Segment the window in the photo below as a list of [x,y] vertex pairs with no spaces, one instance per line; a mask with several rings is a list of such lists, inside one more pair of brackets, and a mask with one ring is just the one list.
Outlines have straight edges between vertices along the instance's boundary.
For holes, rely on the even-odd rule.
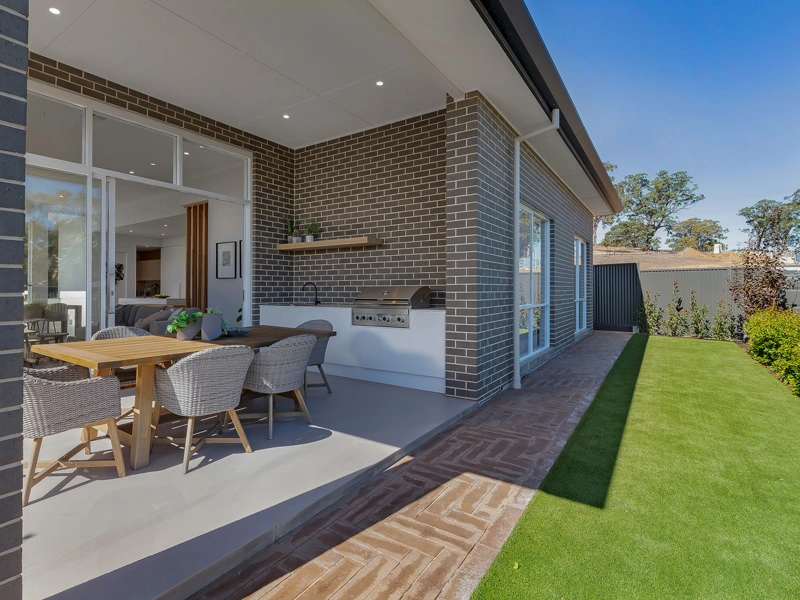
[[93,166],[123,173],[127,173],[154,180],[170,183],[174,181],[173,168],[176,144],[176,137],[171,135],[98,113],[93,114]]
[[27,109],[27,152],[75,163],[83,163],[83,151],[84,109],[73,105],[36,94],[30,92],[28,96]]
[[578,332],[586,329],[586,286],[587,282],[586,259],[586,243],[578,237],[574,241],[574,257],[575,279],[575,331]]
[[183,185],[192,188],[209,191],[234,197],[244,197],[245,191],[246,160],[242,157],[211,148],[206,145],[184,139],[182,143],[183,149]]
[[519,211],[520,243],[518,251],[518,263],[520,287],[520,328],[518,333],[520,340],[520,356],[522,360],[549,346],[549,329],[550,309],[549,286],[549,241],[550,221],[524,206]]

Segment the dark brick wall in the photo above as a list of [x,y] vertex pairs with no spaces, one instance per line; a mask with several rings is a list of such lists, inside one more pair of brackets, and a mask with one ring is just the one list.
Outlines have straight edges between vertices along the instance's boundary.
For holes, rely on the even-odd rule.
[[320,297],[325,301],[349,303],[361,288],[378,285],[429,285],[433,290],[433,304],[444,305],[445,291],[445,111],[442,110],[297,150],[295,167],[295,215],[303,224],[313,218],[321,225],[322,239],[372,235],[384,239],[384,245],[373,249],[306,252],[295,254],[294,277],[297,295],[305,281],[314,281],[319,287]]
[[259,304],[292,300],[292,258],[277,251],[274,245],[285,240],[284,229],[285,218],[291,214],[293,203],[294,177],[294,151],[288,148],[188,110],[43,56],[31,53],[28,71],[29,77],[128,110],[251,151],[253,156],[253,315],[257,319]]
[[0,115],[0,192],[0,235],[5,236],[0,245],[0,347],[0,558],[0,598],[13,600],[22,598],[21,562],[22,558],[22,421],[22,347],[23,343],[22,318],[22,268],[24,225],[24,169],[26,110],[26,80],[28,28],[28,0],[0,0],[0,32],[4,36],[0,41]]
[[[487,399],[511,383],[513,372],[513,139],[517,134],[479,93],[471,93],[461,102],[447,104],[447,387],[449,394],[477,400]],[[573,246],[575,236],[591,240],[592,216],[527,146],[523,145],[521,161],[521,199],[551,219],[551,274],[550,349],[522,369],[523,373],[565,349],[575,341]],[[588,330],[592,328],[591,255],[588,270]]]

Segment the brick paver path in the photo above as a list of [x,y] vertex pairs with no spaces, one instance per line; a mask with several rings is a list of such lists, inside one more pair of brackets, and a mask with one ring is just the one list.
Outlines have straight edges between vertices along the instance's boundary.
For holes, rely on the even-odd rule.
[[312,600],[468,599],[580,419],[630,335],[598,331],[523,379],[522,390],[507,390],[490,401],[367,484],[342,499],[193,596],[195,600],[249,599]]

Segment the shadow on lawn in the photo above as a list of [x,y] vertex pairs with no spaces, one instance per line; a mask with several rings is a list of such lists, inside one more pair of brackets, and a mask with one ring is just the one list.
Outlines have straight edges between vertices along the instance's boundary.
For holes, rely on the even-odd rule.
[[598,391],[594,401],[589,407],[558,458],[540,487],[543,492],[594,507],[604,508],[642,361],[648,340],[648,336],[636,335],[630,341]]

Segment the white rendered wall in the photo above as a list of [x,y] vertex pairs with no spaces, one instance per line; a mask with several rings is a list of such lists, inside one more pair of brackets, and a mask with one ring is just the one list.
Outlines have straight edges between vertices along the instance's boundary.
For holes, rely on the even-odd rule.
[[176,236],[174,237],[164,238],[161,253],[161,293],[169,295],[173,297],[181,298],[185,297],[186,288],[185,283],[186,248],[186,236]]
[[324,369],[330,374],[418,389],[445,393],[445,311],[434,309],[415,310],[411,312],[411,326],[407,329],[357,326],[351,325],[351,308],[338,306],[298,306],[260,305],[260,324],[294,327],[305,321],[313,319],[325,319],[332,323],[337,335],[329,340]]
[[[239,204],[214,200],[208,200],[209,207],[208,224],[208,246],[209,250],[208,265],[208,307],[218,308],[229,321],[233,323],[242,304],[243,280],[238,276],[239,272],[238,265],[241,258],[238,254],[238,242],[243,239],[244,233],[243,206]],[[237,243],[237,267],[235,279],[216,279],[216,244],[220,242],[232,242]]]

